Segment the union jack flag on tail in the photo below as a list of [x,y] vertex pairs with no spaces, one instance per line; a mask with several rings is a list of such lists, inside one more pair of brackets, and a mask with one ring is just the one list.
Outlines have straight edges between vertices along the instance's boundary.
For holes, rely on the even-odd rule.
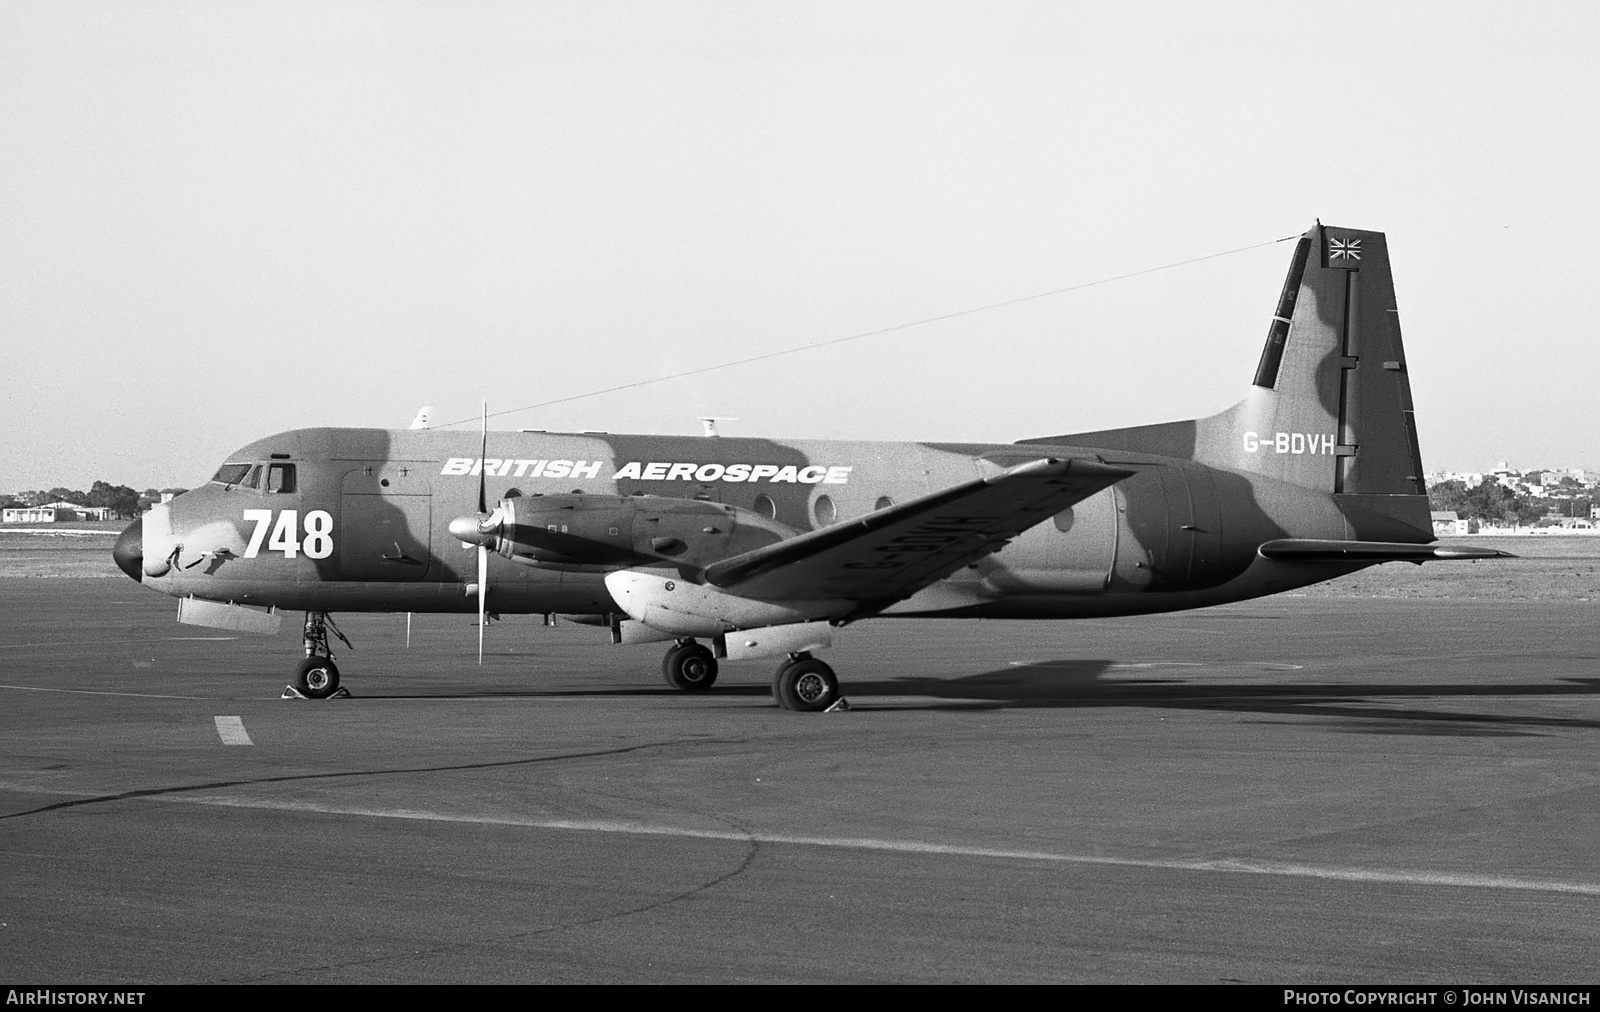
[[1358,270],[1363,266],[1363,241],[1361,237],[1334,228],[1324,227],[1322,258],[1323,266],[1327,268]]

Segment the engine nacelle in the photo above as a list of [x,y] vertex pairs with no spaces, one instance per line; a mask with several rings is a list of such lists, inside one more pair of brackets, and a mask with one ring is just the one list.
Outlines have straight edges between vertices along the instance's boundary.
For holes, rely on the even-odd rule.
[[499,554],[524,565],[606,569],[673,563],[696,568],[794,536],[798,531],[747,510],[715,502],[652,496],[623,496],[572,493],[518,497],[501,501],[497,512],[500,524],[494,547]]
[[617,605],[631,617],[655,629],[683,636],[713,636],[734,630],[803,623],[840,617],[851,611],[854,602],[837,600],[767,601],[741,597],[713,587],[655,571],[622,570],[609,573],[604,581]]

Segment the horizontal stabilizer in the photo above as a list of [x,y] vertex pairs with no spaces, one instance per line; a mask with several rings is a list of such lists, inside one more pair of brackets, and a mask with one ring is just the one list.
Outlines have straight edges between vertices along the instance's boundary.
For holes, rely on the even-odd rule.
[[1281,539],[1263,543],[1258,550],[1262,557],[1279,561],[1296,562],[1377,562],[1402,561],[1420,564],[1427,561],[1516,558],[1512,553],[1473,546],[1445,546],[1429,544],[1301,539]]

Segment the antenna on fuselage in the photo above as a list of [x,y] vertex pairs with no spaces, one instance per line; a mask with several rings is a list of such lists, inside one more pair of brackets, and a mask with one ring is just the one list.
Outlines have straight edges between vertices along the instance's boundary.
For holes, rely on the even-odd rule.
[[435,410],[433,406],[422,406],[408,428],[412,430],[422,429],[426,429],[429,425],[432,415]]
[[716,437],[721,434],[717,431],[716,423],[720,421],[735,421],[740,419],[734,417],[718,416],[700,416],[698,420],[702,421],[704,437]]

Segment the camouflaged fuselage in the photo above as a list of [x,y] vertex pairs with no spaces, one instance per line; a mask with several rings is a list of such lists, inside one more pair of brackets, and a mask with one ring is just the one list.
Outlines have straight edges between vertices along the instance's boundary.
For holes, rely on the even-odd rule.
[[[540,500],[572,495],[629,497],[595,515],[599,540],[611,539],[628,565],[670,569],[693,581],[698,562],[743,550],[742,545],[835,524],[1040,458],[1084,458],[1124,467],[1132,476],[1025,531],[1002,550],[885,609],[880,614],[1010,618],[1068,618],[1165,611],[1245,600],[1362,569],[1363,563],[1278,564],[1258,556],[1259,545],[1277,538],[1426,542],[1432,534],[1407,521],[1416,510],[1373,509],[1360,498],[1316,491],[1246,471],[1138,451],[1050,444],[898,443],[491,431],[486,460],[480,464],[479,433],[463,431],[309,428],[281,433],[242,447],[228,462],[293,468],[292,489],[211,482],[151,512],[143,524],[144,558],[173,560],[165,572],[148,564],[141,583],[174,596],[316,611],[474,612],[475,552],[448,532],[450,521],[476,512],[481,466],[490,503],[509,497],[543,525]],[[603,581],[605,562],[531,564],[490,556],[488,608],[496,613],[619,614]]]

